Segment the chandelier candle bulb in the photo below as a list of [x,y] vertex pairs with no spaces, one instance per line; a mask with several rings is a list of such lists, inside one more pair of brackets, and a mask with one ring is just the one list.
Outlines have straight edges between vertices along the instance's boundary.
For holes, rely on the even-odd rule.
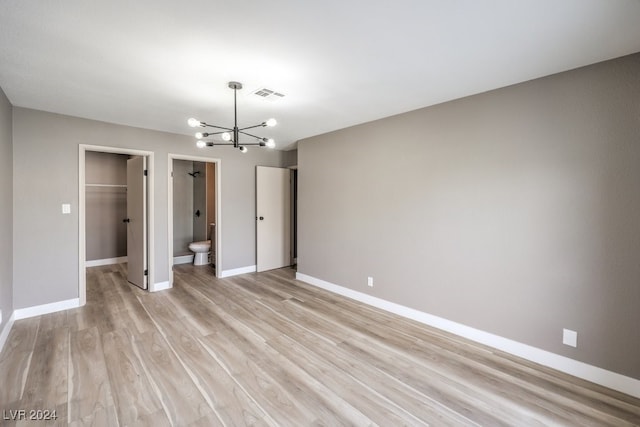
[[196,127],[201,126],[201,122],[198,120],[194,118],[189,118],[187,122],[190,127]]

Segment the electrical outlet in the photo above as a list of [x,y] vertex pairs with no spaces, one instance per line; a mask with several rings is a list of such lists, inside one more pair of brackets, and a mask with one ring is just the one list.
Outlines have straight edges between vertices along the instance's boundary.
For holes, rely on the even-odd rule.
[[70,204],[62,204],[62,213],[65,214],[70,214],[71,211]]
[[373,277],[368,277],[367,280],[367,284],[369,287],[373,287]]
[[574,347],[577,347],[577,332],[572,330],[564,329],[563,330],[563,344]]

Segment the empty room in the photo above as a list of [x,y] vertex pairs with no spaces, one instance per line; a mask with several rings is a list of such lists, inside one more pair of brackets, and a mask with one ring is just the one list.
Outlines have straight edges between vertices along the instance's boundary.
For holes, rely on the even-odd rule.
[[3,0],[0,4],[0,426],[307,426],[640,426],[640,4],[637,0],[343,1],[79,1]]

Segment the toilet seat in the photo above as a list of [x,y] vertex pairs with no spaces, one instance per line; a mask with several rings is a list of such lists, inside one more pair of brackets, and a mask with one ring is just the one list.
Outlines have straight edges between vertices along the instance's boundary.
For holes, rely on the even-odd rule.
[[209,240],[204,241],[193,242],[189,245],[189,249],[193,251],[194,252],[202,252],[209,251],[211,247],[211,243],[212,242]]
[[209,262],[209,252],[211,248],[211,240],[207,240],[205,241],[199,241],[190,243],[188,246],[191,251],[194,252],[194,258],[193,265],[199,266],[203,265],[207,265]]

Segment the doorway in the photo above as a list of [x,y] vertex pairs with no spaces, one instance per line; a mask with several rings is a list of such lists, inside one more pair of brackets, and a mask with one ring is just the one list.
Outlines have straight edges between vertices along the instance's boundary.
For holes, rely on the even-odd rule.
[[[153,152],[102,146],[80,145],[79,149],[79,262],[78,266],[79,282],[79,298],[81,307],[86,303],[86,266],[103,265],[94,261],[98,260],[114,263],[128,261],[128,281],[144,289],[154,290],[152,262],[154,249],[153,234],[147,231],[153,229],[154,218],[153,201],[153,180],[146,177],[153,176]],[[116,254],[121,255],[126,251],[126,258],[119,256],[103,258],[96,256],[96,243],[87,244],[87,227],[95,224],[96,214],[102,209],[108,209],[111,213],[106,224],[107,228],[114,230],[115,236],[111,236]],[[91,165],[96,156],[107,160],[111,154],[114,163],[125,161],[125,165],[98,171],[91,171],[87,175],[87,159]],[[99,203],[105,201],[116,202],[108,207]],[[99,204],[87,206],[87,201],[95,201]],[[120,170],[120,177],[113,176],[116,170]],[[123,170],[127,181],[122,181]]]
[[185,263],[193,263],[195,254],[189,249],[189,245],[194,242],[203,243],[210,240],[209,261],[200,267],[210,267],[212,276],[220,277],[222,269],[221,236],[221,163],[220,159],[173,154],[168,154],[168,238],[169,286],[173,286],[173,265]]
[[[216,224],[215,171],[215,163],[210,163],[187,160],[174,159],[172,175],[173,181],[172,187],[173,193],[173,264],[191,264],[216,266],[215,246],[210,243],[215,242]],[[196,257],[192,246],[194,242],[203,247],[209,246],[208,255],[204,252]]]

